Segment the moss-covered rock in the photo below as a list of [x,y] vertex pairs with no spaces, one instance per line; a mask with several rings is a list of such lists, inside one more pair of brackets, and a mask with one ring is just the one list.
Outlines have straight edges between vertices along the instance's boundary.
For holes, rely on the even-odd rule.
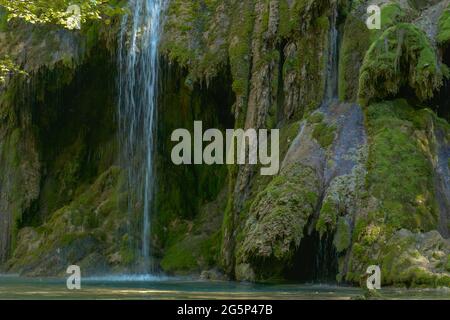
[[351,15],[347,17],[344,25],[343,38],[340,50],[339,73],[339,97],[341,101],[357,101],[358,87],[359,72],[365,55],[371,43],[370,32],[364,24],[365,23],[358,18]]
[[[415,111],[402,100],[371,105],[368,110],[369,132],[372,138],[370,150],[367,182],[373,195],[382,201],[380,215],[383,211],[385,222],[395,228],[404,227],[414,231],[428,231],[434,229],[437,224],[437,215],[434,194],[432,166],[426,146],[430,141],[422,141],[420,130],[426,129],[418,124],[414,124]],[[401,177],[408,176],[407,182]]]
[[[286,167],[255,199],[250,209],[248,219],[242,233],[243,240],[237,253],[237,272],[236,277],[241,280],[246,280],[252,269],[256,279],[260,280],[282,276],[283,269],[289,267],[294,251],[298,247],[303,236],[303,231],[317,203],[320,190],[319,182],[313,169],[297,163]],[[249,271],[244,273],[238,271],[242,269]],[[248,265],[245,268],[238,265]]]
[[[386,233],[372,226],[372,233],[370,241],[367,233],[365,242],[354,246],[354,256],[361,255],[366,257],[365,263],[379,265],[382,272],[382,284],[387,285],[423,287],[430,287],[449,286],[450,282],[450,273],[444,269],[445,261],[449,251],[449,244],[448,240],[443,239],[438,232],[434,231],[422,234],[415,234],[409,231],[402,229],[388,236]],[[360,274],[354,273],[348,273],[348,279],[355,281],[359,281]],[[364,250],[365,245],[370,245],[370,252]]]
[[217,266],[219,257],[221,236],[220,229],[223,219],[223,213],[225,208],[226,194],[225,188],[216,200],[205,205],[199,208],[199,214],[191,221],[187,220],[183,221],[178,220],[174,221],[168,226],[170,237],[167,241],[163,256],[161,262],[161,266],[164,271],[170,274],[178,274],[195,273],[200,274],[201,271],[206,271]]
[[287,45],[284,50],[284,54],[285,60],[283,65],[282,74],[284,93],[284,104],[283,109],[284,117],[288,119],[300,119],[303,115],[308,114],[320,106],[325,92],[325,85],[327,58],[326,54],[329,42],[328,36],[330,27],[329,20],[326,15],[322,15],[311,21],[307,30],[303,32],[301,37],[292,40],[293,42]]
[[83,264],[85,273],[99,273],[114,269],[118,270],[127,268],[129,262],[122,248],[122,240],[126,239],[127,227],[126,195],[122,191],[123,183],[118,167],[112,167],[98,178],[86,191],[68,205],[58,210],[52,214],[47,222],[38,227],[27,227],[20,230],[16,249],[12,257],[6,264],[6,271],[36,276],[50,276],[64,273],[67,266],[75,264]]
[[430,43],[425,33],[412,24],[401,23],[387,29],[371,46],[364,59],[359,78],[359,91],[358,95],[361,104],[367,105],[376,100],[398,96],[403,88],[408,87],[413,90],[417,98],[423,101],[433,96],[434,91],[440,88],[443,76],[440,63],[437,59],[437,55],[434,48]]
[[27,129],[21,129],[17,128],[10,132],[0,132],[1,141],[0,144],[0,170],[1,174],[0,179],[0,190],[1,194],[0,201],[0,229],[1,233],[0,240],[0,262],[5,262],[10,255],[11,251],[16,247],[16,239],[26,212],[33,206],[39,195],[40,190],[41,168],[38,156],[36,142],[31,132]]
[[370,105],[367,111],[367,116],[370,147],[368,163],[367,188],[369,194],[365,198],[365,209],[357,214],[352,237],[350,260],[346,280],[358,283],[369,265],[381,265],[383,283],[396,285],[433,286],[448,285],[448,275],[444,267],[448,249],[448,242],[437,231],[439,219],[433,180],[433,155],[435,146],[433,128],[439,121],[431,113],[424,110],[414,110],[404,99]]
[[362,67],[364,58],[371,45],[389,28],[403,22],[410,22],[417,17],[417,12],[412,9],[406,2],[401,3],[396,1],[390,1],[380,4],[381,14],[381,30],[375,29],[371,30],[367,28],[365,19],[367,18],[366,10],[369,4],[367,1],[352,1],[352,5],[346,17],[342,33],[342,40],[339,55],[339,97],[341,101],[357,101],[359,88],[359,76],[361,67]]
[[450,255],[447,256],[447,261],[445,265],[445,267],[446,271],[450,272]]
[[161,45],[162,53],[168,57],[171,61],[176,62],[180,65],[189,69],[191,81],[208,80],[216,76],[221,69],[227,62],[228,54],[227,38],[230,26],[230,21],[229,8],[220,1],[215,0],[205,1],[193,1],[187,2],[179,0],[169,2],[166,14],[165,29]]
[[349,222],[346,218],[342,217],[338,219],[335,236],[333,242],[334,245],[338,253],[340,253],[344,251],[350,247],[351,243],[351,227]]
[[382,250],[383,259],[382,264],[383,283],[388,284],[403,284],[415,286],[432,286],[434,287],[450,285],[450,274],[443,269],[442,266],[450,249],[449,243],[444,239],[435,231],[424,234],[416,235],[410,232],[403,230],[399,230],[392,238]]
[[326,148],[330,146],[333,142],[335,138],[335,132],[336,128],[332,125],[329,125],[324,122],[320,122],[315,125],[312,135],[320,145],[324,148]]
[[443,45],[447,45],[450,40],[450,6],[443,11],[443,12],[439,20],[438,31],[436,38],[439,44]]

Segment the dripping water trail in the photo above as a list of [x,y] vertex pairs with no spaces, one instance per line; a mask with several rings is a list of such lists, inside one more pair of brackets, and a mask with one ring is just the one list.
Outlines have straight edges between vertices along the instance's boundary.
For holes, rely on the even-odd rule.
[[164,0],[133,0],[129,2],[130,14],[125,16],[122,21],[120,34],[118,63],[119,73],[119,100],[118,107],[119,137],[121,152],[121,163],[127,174],[128,198],[128,209],[130,213],[130,225],[129,232],[132,236],[137,233],[141,236],[134,238],[129,243],[135,248],[141,272],[152,272],[152,268],[150,247],[151,239],[151,215],[153,208],[155,185],[154,152],[156,136],[156,121],[158,78],[158,48],[160,33],[161,17],[164,5]]
[[338,95],[338,41],[339,41],[338,37],[339,35],[337,27],[338,12],[337,8],[337,4],[335,4],[332,10],[330,21],[329,44],[327,66],[326,73],[327,71],[326,79],[325,94],[324,98],[323,105],[329,105],[332,101],[336,99]]
[[[328,232],[322,235],[316,230],[316,226],[324,200],[327,187],[332,179],[329,175],[328,169],[326,164],[324,164],[323,181],[322,191],[315,211],[304,230],[304,236],[301,242],[300,247],[294,261],[294,268],[299,271],[298,279],[302,281],[311,281],[315,282],[328,281],[336,281],[335,277],[338,271],[338,264],[337,253],[333,243],[333,233]],[[330,19],[330,27],[328,45],[328,56],[326,70],[326,79],[324,97],[320,111],[327,115],[332,107],[337,103],[338,89],[338,69],[339,53],[338,51],[339,37],[337,21],[338,21],[338,11],[337,4],[334,4]]]
[[[310,226],[310,241],[316,242],[313,246],[315,251],[314,266],[313,280],[317,281],[324,280],[328,281],[333,280],[338,271],[337,260],[337,253],[333,243],[333,233],[327,232],[321,236],[315,228],[325,196],[325,192],[330,183],[333,178],[330,174],[328,165],[324,164],[323,180],[324,179],[322,194],[315,218],[311,221],[314,223]],[[327,115],[334,104],[338,103],[338,72],[339,54],[338,49],[339,45],[338,18],[338,10],[337,3],[333,3],[330,21],[329,41],[326,82],[324,98],[321,109]]]

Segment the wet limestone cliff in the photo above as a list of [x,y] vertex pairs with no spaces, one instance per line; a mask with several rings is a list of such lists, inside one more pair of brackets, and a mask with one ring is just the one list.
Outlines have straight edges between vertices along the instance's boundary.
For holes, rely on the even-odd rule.
[[69,32],[58,27],[29,25],[19,21],[12,21],[3,25],[0,35],[2,55],[9,55],[28,75],[16,75],[8,79],[1,89],[0,162],[0,235],[0,259],[3,271],[31,275],[55,275],[65,272],[68,261],[77,262],[89,269],[98,270],[126,262],[127,256],[125,214],[120,208],[123,197],[120,187],[121,176],[120,169],[116,167],[115,116],[115,65],[111,51],[115,35],[111,31],[92,24],[82,33]]
[[[227,1],[211,0],[170,0],[164,15],[164,31],[160,42],[161,68],[158,116],[156,213],[152,217],[152,252],[159,268],[168,274],[202,274],[203,278],[260,281],[336,281],[358,285],[364,282],[367,266],[380,265],[383,285],[450,286],[450,128],[449,123],[450,1],[262,0]],[[2,26],[0,51],[14,58],[29,74],[13,76],[2,88],[0,99],[0,258],[3,271],[34,275],[63,274],[68,264],[80,264],[88,273],[131,272],[137,258],[132,246],[137,236],[130,230],[123,173],[118,162],[116,116],[116,22],[107,27],[94,24],[77,32],[11,22]],[[205,128],[280,128],[281,171],[275,176],[261,176],[256,166],[174,166],[170,160],[172,130],[183,127],[192,130],[194,120],[203,120]],[[365,24],[369,4],[380,5],[382,30],[369,30]]]

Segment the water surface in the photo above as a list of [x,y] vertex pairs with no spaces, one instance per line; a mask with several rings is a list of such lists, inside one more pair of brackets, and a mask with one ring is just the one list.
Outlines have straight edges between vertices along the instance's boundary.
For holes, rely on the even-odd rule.
[[[0,276],[0,299],[143,299],[147,300],[156,299],[291,299],[299,300],[310,299],[340,299],[345,300],[362,298],[364,291],[360,288],[321,284],[255,284],[231,282],[214,282],[143,275],[141,276],[109,276],[83,279],[81,290],[68,290],[66,286],[66,280],[61,278],[26,278],[15,276]],[[394,288],[386,288],[381,290],[380,294],[382,298],[391,299],[450,299],[450,288],[434,289],[417,289],[413,290]]]

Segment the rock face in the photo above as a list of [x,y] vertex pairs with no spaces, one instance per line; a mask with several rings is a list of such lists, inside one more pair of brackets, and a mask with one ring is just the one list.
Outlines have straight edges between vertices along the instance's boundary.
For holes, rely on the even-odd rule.
[[[306,248],[310,242],[331,243],[323,254],[335,260],[337,280],[358,283],[369,264],[380,264],[389,275],[383,280],[387,284],[448,285],[448,271],[445,267],[448,256],[448,189],[446,185],[448,168],[443,165],[448,157],[448,124],[423,106],[427,106],[436,111],[447,104],[429,99],[445,89],[447,70],[446,10],[437,24],[435,15],[449,4],[444,1],[425,2],[391,1],[282,1],[256,1],[232,2],[226,8],[211,1],[202,11],[185,10],[176,2],[171,2],[163,47],[168,58],[187,67],[194,81],[207,81],[229,62],[236,100],[233,108],[236,126],[246,128],[272,128],[277,125],[282,131],[283,167],[279,175],[271,179],[258,177],[252,167],[242,166],[229,169],[229,200],[222,231],[221,263],[225,271],[238,279],[255,281],[289,277],[291,269],[310,259]],[[334,72],[329,57],[333,52],[333,24],[337,25],[339,36],[338,94],[340,103],[325,96]],[[369,30],[365,27],[366,7],[375,3],[382,8],[382,30]],[[407,270],[402,276],[388,258],[390,249],[397,245],[405,250],[401,265]],[[431,237],[435,243],[439,258],[432,258],[422,246],[422,239]],[[180,33],[174,23],[176,16],[189,21],[190,31]],[[409,258],[413,242],[423,264]],[[411,243],[411,248],[401,247],[402,242]],[[193,21],[208,21],[197,25]]]
[[1,89],[0,110],[0,235],[0,259],[3,271],[34,275],[56,275],[64,272],[70,262],[83,264],[88,273],[117,268],[126,268],[133,258],[126,245],[128,236],[125,229],[126,211],[120,208],[121,190],[120,170],[115,166],[115,124],[113,120],[115,67],[111,63],[106,34],[101,35],[97,26],[92,26],[87,35],[44,26],[30,26],[15,20],[0,32],[2,56],[7,54],[23,67],[27,74],[11,77]]
[[[23,212],[27,211],[38,198],[40,190],[41,171],[38,150],[38,142],[32,131],[33,122],[31,114],[32,110],[29,101],[34,97],[29,97],[32,93],[27,84],[23,83],[23,79],[16,80],[12,79],[8,85],[2,89],[2,96],[0,110],[0,117],[2,121],[0,128],[0,165],[2,172],[0,179],[0,228],[1,232],[0,251],[0,261],[4,262],[8,256],[10,249],[13,244],[12,233],[18,230],[17,220],[21,220]],[[59,35],[54,31],[47,35],[48,37],[43,36],[45,30],[36,30],[35,28],[18,24],[14,26],[15,31],[4,30],[0,34],[2,41],[1,56],[8,55],[12,56],[30,72],[37,69],[42,65],[46,65],[50,67],[62,59],[63,54],[69,58],[74,54],[69,44],[63,44],[58,39]],[[32,45],[34,38],[44,38],[43,46],[54,45],[55,53],[50,48],[45,55],[45,50]],[[29,56],[24,57],[26,50]],[[56,52],[61,53],[58,58]]]
[[126,241],[121,240],[126,238],[125,230],[126,219],[116,201],[122,201],[122,208],[126,208],[126,196],[120,193],[120,169],[113,167],[99,177],[95,183],[70,204],[55,212],[49,220],[37,228],[27,227],[20,230],[18,234],[17,244],[12,257],[5,265],[7,271],[32,276],[48,276],[64,274],[68,266],[67,261],[75,261],[82,269],[85,274],[90,274],[110,272],[112,268],[126,263],[126,259],[130,259]]
[[238,248],[237,257],[236,277],[240,280],[259,280],[269,277],[277,276],[281,278],[283,270],[290,264],[295,249],[299,246],[303,235],[303,231],[309,219],[313,215],[319,195],[320,189],[319,180],[312,168],[299,163],[295,163],[284,168],[280,174],[256,197],[248,214],[248,218],[244,227],[241,232],[243,240]]
[[[369,265],[380,265],[384,285],[450,286],[450,141],[448,86],[450,55],[449,1],[395,1],[297,0],[191,1],[173,0],[168,3],[161,42],[163,95],[160,99],[158,137],[158,188],[152,247],[163,271],[173,274],[201,273],[204,279],[341,281],[359,285]],[[127,270],[137,260],[130,245],[136,236],[128,228],[120,168],[115,167],[116,151],[114,113],[114,56],[109,45],[115,37],[114,27],[109,32],[96,28],[82,34],[24,26],[0,33],[1,53],[10,55],[30,73],[29,79],[13,77],[2,90],[0,101],[0,256],[3,270],[31,275],[52,275],[62,273],[68,262],[81,264],[91,273]],[[281,171],[274,177],[259,176],[255,166],[210,167],[206,166],[178,167],[170,165],[170,132],[181,127],[192,129],[193,120],[203,120],[209,128],[280,128]],[[382,30],[368,30],[365,25],[366,9],[369,4],[381,5]]]

